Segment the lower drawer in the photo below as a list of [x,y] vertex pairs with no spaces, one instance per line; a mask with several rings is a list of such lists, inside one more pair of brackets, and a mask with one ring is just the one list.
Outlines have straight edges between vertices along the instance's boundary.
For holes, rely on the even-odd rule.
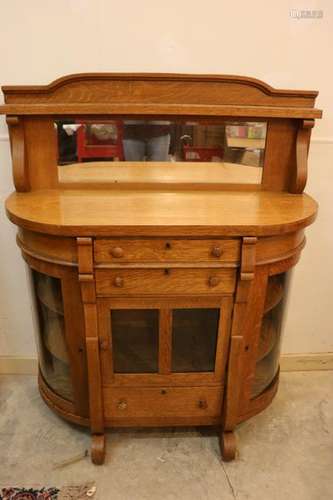
[[127,419],[142,418],[199,417],[218,417],[221,415],[223,394],[223,387],[204,387],[180,387],[152,388],[104,387],[104,410],[106,419],[121,418]]
[[96,270],[96,288],[98,296],[110,296],[115,295],[120,296],[127,295],[178,294],[211,294],[232,293],[235,288],[236,273],[234,269],[185,269],[174,268],[170,269],[120,269]]

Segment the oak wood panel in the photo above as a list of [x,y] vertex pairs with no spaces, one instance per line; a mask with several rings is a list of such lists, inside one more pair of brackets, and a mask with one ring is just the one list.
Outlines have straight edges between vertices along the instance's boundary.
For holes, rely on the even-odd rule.
[[322,111],[318,109],[310,109],[305,107],[251,106],[226,105],[174,104],[111,104],[107,103],[99,104],[80,104],[11,104],[0,106],[0,114],[25,116],[30,115],[40,116],[47,115],[62,116],[66,115],[75,116],[75,115],[86,116],[107,115],[108,119],[112,115],[116,117],[130,114],[140,117],[152,116],[160,117],[171,116],[220,117],[229,118],[238,117],[242,119],[250,118],[257,119],[270,117],[275,118],[308,119],[322,118]]
[[[127,427],[131,426],[150,427],[181,426],[197,426],[218,425],[219,423],[220,417],[212,417],[204,415],[205,416],[193,417],[154,417],[136,418],[124,417],[108,419],[104,420],[106,427]],[[66,405],[67,401],[60,398],[47,387],[39,376],[39,385],[40,393],[43,399],[48,406],[61,417],[73,423],[85,426],[90,426],[90,422],[88,418],[81,417],[74,412],[73,406],[69,407]]]
[[7,116],[6,120],[9,130],[12,160],[13,172],[13,178],[16,190],[20,192],[25,192],[30,190],[30,185],[29,172],[27,164],[25,137],[23,119],[16,116]]
[[301,253],[301,249],[297,252],[296,252],[291,256],[279,261],[273,263],[269,265],[269,276],[270,276],[284,272],[288,271],[290,269],[296,265],[300,258]]
[[153,102],[189,102],[194,104],[203,99],[207,103],[239,103],[274,104],[296,106],[300,105],[312,107],[318,92],[314,91],[274,89],[266,83],[257,79],[243,76],[229,75],[218,75],[155,73],[84,73],[64,76],[47,85],[3,86],[2,90],[5,96],[5,103],[64,102],[110,102],[123,102],[128,103],[140,101]]
[[53,121],[48,117],[43,118],[27,117],[24,120],[24,126],[27,158],[29,170],[29,174],[31,189],[44,189],[55,188],[58,186],[57,163],[57,136]]
[[223,293],[232,293],[235,287],[236,275],[235,270],[223,269],[178,269],[138,269],[127,270],[121,269],[96,270],[96,291],[98,296],[109,296],[113,295],[118,296],[143,295],[168,294],[178,295],[209,294],[219,295]]
[[104,409],[104,415],[106,419],[111,418],[176,417],[187,417],[218,416],[221,414],[223,391],[223,387],[212,387],[174,387],[162,388],[122,387],[104,388],[103,392],[105,404]]
[[298,120],[269,120],[266,135],[266,144],[264,160],[264,167],[262,181],[262,186],[264,190],[279,191],[287,191],[289,187],[292,173],[296,168],[296,158],[295,149],[298,125]]
[[304,230],[299,231],[278,236],[259,238],[256,247],[256,265],[262,265],[275,262],[286,258],[299,251],[305,244]]
[[92,461],[98,464],[103,462],[105,449],[104,429],[103,406],[102,379],[100,357],[100,351],[98,329],[98,321],[96,301],[95,282],[93,272],[93,250],[92,239],[87,237],[77,238],[78,260],[78,280],[80,284],[84,315],[86,351],[88,378],[89,409],[90,425],[92,436],[92,446],[91,451]]
[[[197,426],[218,425],[219,423],[220,417],[212,417],[204,415],[205,416],[193,417],[151,417],[139,418],[135,417],[131,418],[130,417],[110,418],[104,420],[106,427],[127,427],[131,426],[150,427],[181,426]],[[90,422],[88,418],[81,417],[75,413],[73,407],[69,408],[66,401],[61,399],[47,387],[40,377],[39,380],[39,385],[40,393],[43,399],[48,406],[61,417],[73,423],[85,426],[90,426]]]
[[[78,237],[76,241],[77,241],[78,260],[79,264],[79,273],[84,275],[85,274],[90,274],[92,275],[93,271],[93,264],[94,260],[93,255],[93,242],[91,238]],[[91,275],[92,280],[94,279]]]
[[290,187],[290,192],[295,193],[302,193],[305,187],[307,179],[307,164],[311,133],[311,130],[314,125],[314,120],[302,120],[297,134],[296,149],[296,167],[292,172]]
[[94,248],[95,263],[100,264],[112,262],[116,264],[130,262],[190,262],[237,262],[240,257],[240,240],[225,240],[221,239],[203,240],[188,239],[170,239],[95,239]]
[[118,386],[120,387],[125,386],[133,387],[166,386],[180,387],[189,386],[219,386],[224,383],[225,375],[217,375],[213,372],[184,372],[165,374],[160,374],[156,373],[150,374],[114,374],[110,379],[106,380],[107,371],[104,371],[105,375],[105,383],[103,384],[105,387]]
[[179,416],[171,417],[142,417],[144,418],[136,417],[116,417],[105,419],[106,427],[174,427],[205,426],[214,426],[219,425],[220,417],[218,416],[212,416],[202,415],[204,416],[184,417]]
[[69,238],[58,236],[54,236],[35,232],[23,229],[24,228],[18,228],[17,242],[21,249],[28,253],[33,257],[55,263],[58,263],[62,265],[77,265],[77,247],[75,238]]
[[6,201],[7,214],[14,223],[29,230],[65,236],[124,236],[128,235],[163,236],[264,236],[282,234],[296,231],[310,224],[315,218],[317,210],[317,203],[306,194],[296,195],[287,193],[228,191],[190,191],[186,192],[138,191],[41,190],[27,193],[13,193]]
[[74,404],[76,412],[81,416],[87,417],[89,415],[88,394],[88,384],[87,361],[85,341],[85,331],[83,306],[80,295],[80,287],[77,272],[74,271],[65,275],[62,282],[62,288],[63,294],[67,345],[70,361],[70,370],[73,383],[74,397]]
[[235,335],[233,330],[231,338],[229,360],[226,389],[224,405],[224,412],[222,421],[223,429],[229,431],[233,430],[237,423],[240,401],[240,393],[242,378],[240,374],[241,368],[241,359],[244,342],[243,336],[239,335]]
[[89,409],[91,429],[92,433],[101,433],[104,431],[103,410],[103,397],[101,384],[102,384],[100,367],[99,346],[98,337],[93,335],[97,330],[96,306],[93,304],[85,304],[84,307],[85,325],[86,331],[86,347],[87,355],[88,373],[89,395]]

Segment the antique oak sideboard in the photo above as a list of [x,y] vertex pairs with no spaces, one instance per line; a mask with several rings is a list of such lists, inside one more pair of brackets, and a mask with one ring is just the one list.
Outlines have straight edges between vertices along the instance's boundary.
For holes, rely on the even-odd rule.
[[221,454],[226,461],[236,457],[235,426],[266,408],[275,396],[279,380],[279,355],[283,315],[290,271],[297,262],[305,243],[304,228],[314,221],[318,204],[303,192],[307,175],[307,160],[311,129],[322,112],[314,107],[317,91],[277,90],[256,79],[235,76],[152,74],[80,74],[63,77],[46,86],[2,86],[6,102],[0,109],[6,117],[10,135],[15,192],[6,200],[7,217],[18,226],[17,242],[29,267],[38,325],[39,387],[42,398],[53,411],[71,422],[91,427],[93,463],[103,463],[105,455],[105,428],[122,426],[215,426],[220,429]]

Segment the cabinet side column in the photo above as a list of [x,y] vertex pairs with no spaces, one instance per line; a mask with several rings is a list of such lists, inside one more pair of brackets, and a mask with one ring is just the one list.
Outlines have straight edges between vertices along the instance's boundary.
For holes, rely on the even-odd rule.
[[246,319],[247,308],[250,292],[254,277],[256,258],[256,249],[257,237],[244,237],[242,242],[241,263],[240,273],[237,285],[232,324],[226,387],[224,402],[222,422],[222,430],[220,440],[222,457],[226,462],[235,459],[236,449],[236,441],[233,431],[237,424],[239,409],[240,390],[242,381],[241,378],[241,366],[242,354],[244,350],[244,337],[243,332]]
[[106,445],[105,440],[103,403],[102,384],[98,331],[97,312],[95,282],[93,271],[93,243],[91,238],[77,238],[78,251],[79,279],[84,310],[86,347],[87,353],[89,397],[90,424],[92,435],[92,440],[91,457],[94,464],[101,464],[104,462]]

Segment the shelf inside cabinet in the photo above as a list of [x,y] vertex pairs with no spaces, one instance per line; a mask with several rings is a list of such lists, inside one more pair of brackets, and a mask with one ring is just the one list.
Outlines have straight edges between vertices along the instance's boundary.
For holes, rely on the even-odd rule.
[[264,312],[266,313],[272,309],[282,300],[284,291],[282,282],[280,276],[275,276],[277,277],[271,277],[268,286],[266,299],[264,308]]
[[252,398],[256,397],[259,395],[267,388],[274,378],[278,369],[278,360],[275,355],[275,349],[272,349],[269,354],[264,357],[264,358],[257,362],[256,366],[255,375],[255,379],[252,386],[251,395]]
[[68,355],[64,335],[64,321],[62,317],[51,316],[47,325],[44,331],[44,336],[45,346],[50,353],[55,357],[65,363],[69,363]]
[[40,274],[38,277],[37,286],[37,295],[42,304],[52,311],[60,315],[64,314],[63,304],[61,292],[61,287],[57,285],[57,281],[56,281],[51,277],[44,275]]
[[259,341],[257,362],[259,362],[269,354],[274,347],[277,340],[277,334],[276,327],[273,322],[269,316],[264,318],[263,322]]

